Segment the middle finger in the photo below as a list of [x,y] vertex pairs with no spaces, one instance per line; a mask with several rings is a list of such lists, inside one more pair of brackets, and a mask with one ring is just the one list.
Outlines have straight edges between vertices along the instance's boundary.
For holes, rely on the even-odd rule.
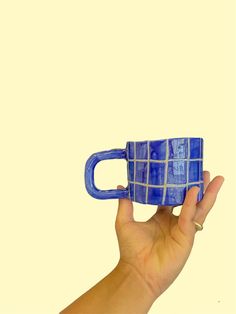
[[210,182],[207,188],[202,200],[197,204],[197,211],[195,216],[195,220],[201,224],[204,222],[207,216],[207,215],[213,206],[216,200],[217,196],[218,193],[224,181],[224,177],[220,176],[217,176]]

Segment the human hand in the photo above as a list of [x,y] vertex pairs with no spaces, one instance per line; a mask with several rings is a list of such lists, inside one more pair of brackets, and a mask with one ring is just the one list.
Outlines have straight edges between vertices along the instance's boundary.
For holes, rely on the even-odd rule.
[[[215,202],[219,191],[224,181],[224,177],[216,176],[210,183],[210,174],[207,170],[203,172],[204,182],[204,196],[202,200],[197,203],[197,196],[199,191],[199,187],[192,187],[187,193],[179,216],[172,214],[173,206],[158,206],[156,213],[149,219],[145,222],[138,222],[134,220],[133,213],[133,202],[129,199],[119,199],[119,205],[115,225],[120,251],[120,256],[119,265],[128,265],[131,270],[141,277],[146,286],[156,298],[165,291],[176,278],[184,266],[190,254],[194,241],[196,230],[193,221],[203,224],[208,214]],[[124,187],[120,185],[116,188],[123,189]]]

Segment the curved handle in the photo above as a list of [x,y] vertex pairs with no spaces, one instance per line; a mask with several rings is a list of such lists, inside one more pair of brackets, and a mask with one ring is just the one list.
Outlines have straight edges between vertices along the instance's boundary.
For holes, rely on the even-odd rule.
[[111,150],[98,152],[91,155],[87,161],[85,167],[85,182],[86,188],[88,193],[95,198],[100,199],[111,199],[128,198],[128,187],[124,190],[115,189],[107,190],[100,190],[95,186],[94,179],[94,173],[95,167],[97,163],[103,160],[110,159],[126,159],[126,149],[113,149]]

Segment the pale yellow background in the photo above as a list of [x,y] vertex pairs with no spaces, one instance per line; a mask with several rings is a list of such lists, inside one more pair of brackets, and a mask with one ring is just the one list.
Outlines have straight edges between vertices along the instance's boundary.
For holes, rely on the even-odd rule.
[[[167,314],[176,312],[184,314],[235,313],[235,230],[236,226],[235,203],[235,109],[235,1],[223,0],[173,1],[1,1],[0,8],[0,148],[0,183],[0,313],[29,314],[57,313],[91,287],[115,267],[119,254],[114,226],[118,200],[96,200],[86,193],[84,182],[84,166],[87,159],[94,152],[117,148],[124,148],[127,140],[161,139],[170,137],[195,136],[204,138],[204,169],[211,171],[212,176],[224,175],[225,182],[215,205],[204,226],[204,231],[197,233],[194,249],[183,271],[175,282],[154,304],[149,313]],[[113,160],[99,163],[95,171],[96,185],[102,189],[116,188],[117,184],[127,185],[126,160]],[[156,206],[147,206],[135,203],[135,217],[138,221],[147,219],[156,211]]]

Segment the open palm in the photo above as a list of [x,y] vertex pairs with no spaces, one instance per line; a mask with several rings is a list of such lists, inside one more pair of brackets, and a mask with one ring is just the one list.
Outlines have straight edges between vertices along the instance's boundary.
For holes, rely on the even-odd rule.
[[[216,200],[218,192],[225,179],[221,176],[217,176],[210,183],[210,173],[204,170],[204,196],[202,200],[197,203],[197,195],[199,191],[198,187],[192,187],[187,193],[179,216],[172,214],[173,206],[158,206],[156,213],[149,219],[145,222],[139,222],[134,220],[133,213],[133,202],[129,199],[119,199],[119,205],[115,224],[120,252],[120,264],[126,264],[143,279],[148,288],[155,297],[159,296],[162,292],[166,290],[179,274],[187,260],[192,248],[196,231],[193,221],[196,221],[201,224],[205,221],[206,217]],[[125,188],[119,185],[119,189]]]

